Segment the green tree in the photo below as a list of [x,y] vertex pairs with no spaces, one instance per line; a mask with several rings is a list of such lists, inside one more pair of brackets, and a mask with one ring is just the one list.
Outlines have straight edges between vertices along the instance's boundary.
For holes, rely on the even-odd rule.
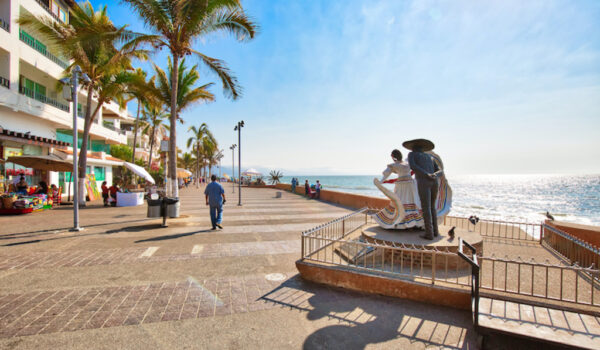
[[[79,184],[81,197],[81,203],[85,203],[84,181],[86,172],[88,142],[90,129],[100,109],[104,103],[114,100],[124,103],[124,95],[127,84],[136,77],[128,72],[132,70],[130,59],[135,58],[146,59],[147,51],[140,49],[140,44],[157,39],[156,37],[138,34],[127,30],[125,26],[116,28],[108,16],[106,6],[96,11],[90,2],[84,2],[72,7],[68,24],[55,20],[48,16],[37,17],[30,14],[24,14],[20,16],[18,23],[30,29],[38,35],[50,46],[64,56],[72,60],[72,65],[65,70],[65,76],[69,75],[72,67],[77,64],[90,79],[90,83],[83,87],[87,94],[82,141],[79,160]],[[93,96],[96,96],[96,107],[92,110]]]
[[145,134],[149,135],[150,139],[150,149],[149,154],[148,169],[151,169],[155,142],[156,138],[156,132],[161,129],[168,130],[169,126],[165,124],[168,118],[168,114],[163,112],[160,106],[148,103],[144,103],[143,113],[145,121],[145,125],[143,131]]
[[[124,0],[138,13],[148,27],[159,36],[154,42],[155,47],[160,48],[165,47],[171,52],[172,66],[179,67],[180,60],[187,55],[194,55],[221,79],[226,96],[236,99],[241,95],[241,89],[236,79],[230,72],[223,61],[208,56],[192,48],[192,43],[203,37],[216,32],[227,32],[233,34],[239,41],[244,41],[254,38],[258,27],[246,16],[239,0]],[[177,100],[179,85],[179,77],[175,70],[171,70],[170,124],[171,128],[169,142],[169,175],[173,196],[178,196],[176,169],[176,122],[178,117],[177,106]]]
[[193,151],[196,157],[196,165],[195,169],[196,177],[196,183],[197,189],[199,186],[200,168],[203,164],[205,158],[206,148],[211,146],[212,143],[216,142],[214,136],[208,128],[207,123],[202,123],[197,129],[196,126],[191,126],[188,130],[192,132],[192,136],[187,140],[187,147],[189,148],[193,145]]
[[131,159],[133,152],[131,147],[127,145],[112,145],[110,148],[110,154],[114,157],[118,158],[125,161],[129,161]]

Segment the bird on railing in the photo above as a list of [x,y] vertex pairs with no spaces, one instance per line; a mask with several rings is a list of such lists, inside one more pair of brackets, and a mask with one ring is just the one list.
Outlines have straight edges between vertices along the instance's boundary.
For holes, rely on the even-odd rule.
[[455,228],[457,227],[453,226],[448,232],[449,237],[452,239],[454,239],[455,235]]
[[546,213],[546,217],[550,220],[553,221],[555,220],[553,216],[547,211]]
[[469,217],[468,220],[471,224],[476,225],[479,221],[480,220],[477,216],[473,215]]

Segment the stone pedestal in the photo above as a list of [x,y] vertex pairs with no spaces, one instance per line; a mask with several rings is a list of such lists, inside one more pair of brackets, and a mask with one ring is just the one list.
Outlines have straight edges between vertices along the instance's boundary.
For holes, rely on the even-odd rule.
[[455,228],[455,237],[451,239],[447,232],[453,227],[440,224],[439,229],[440,236],[436,237],[432,241],[418,237],[426,232],[420,229],[408,230],[387,230],[382,228],[376,224],[365,227],[362,231],[362,236],[365,241],[391,247],[395,246],[399,248],[408,249],[402,252],[397,250],[385,249],[386,261],[394,260],[394,264],[407,266],[411,264],[415,266],[431,267],[433,263],[433,255],[427,252],[434,250],[442,252],[447,252],[453,254],[436,254],[435,259],[435,265],[437,268],[460,269],[468,267],[468,264],[461,259],[456,253],[458,251],[459,237],[476,248],[479,256],[483,253],[483,238],[476,232],[470,232],[464,229]]

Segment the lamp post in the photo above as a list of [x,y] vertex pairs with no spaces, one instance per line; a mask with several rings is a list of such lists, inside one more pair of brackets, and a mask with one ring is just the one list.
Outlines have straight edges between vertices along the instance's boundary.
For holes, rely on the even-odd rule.
[[238,188],[239,194],[238,192],[239,199],[238,206],[242,206],[241,199],[241,128],[244,127],[244,121],[243,120],[239,122],[238,122],[234,129],[234,131],[238,131],[238,184]]
[[80,231],[84,228],[79,227],[79,188],[78,165],[78,129],[77,125],[78,93],[79,78],[84,83],[90,83],[91,81],[89,77],[84,72],[83,74],[80,66],[76,65],[72,69],[72,74],[70,78],[64,78],[59,81],[63,84],[63,96],[72,101],[73,111],[73,142],[72,146],[73,150],[73,170],[72,174],[75,182],[73,186],[74,199],[73,200],[73,227],[70,231]]
[[234,151],[237,146],[237,144],[234,144],[230,146],[230,148],[232,151],[232,189],[233,187],[232,193],[235,193],[235,180],[234,182],[235,176],[235,171],[234,164],[235,166],[234,159]]

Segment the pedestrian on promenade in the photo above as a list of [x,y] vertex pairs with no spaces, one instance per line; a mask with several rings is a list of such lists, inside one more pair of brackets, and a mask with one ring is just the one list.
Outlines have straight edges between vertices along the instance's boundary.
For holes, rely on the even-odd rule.
[[295,193],[297,183],[295,178],[292,178],[291,183],[291,192],[294,193]]
[[319,181],[320,180],[316,180],[315,191],[316,189],[316,198],[319,199],[320,197],[321,185]]
[[305,195],[308,196],[310,192],[310,185],[308,181],[309,180],[305,180]]
[[215,181],[217,179],[216,175],[211,175],[211,183],[207,185],[204,192],[206,201],[206,205],[209,205],[210,215],[212,227],[212,230],[216,230],[216,228],[222,229],[223,228],[221,224],[222,220],[223,205],[226,201],[225,192],[221,184]]

